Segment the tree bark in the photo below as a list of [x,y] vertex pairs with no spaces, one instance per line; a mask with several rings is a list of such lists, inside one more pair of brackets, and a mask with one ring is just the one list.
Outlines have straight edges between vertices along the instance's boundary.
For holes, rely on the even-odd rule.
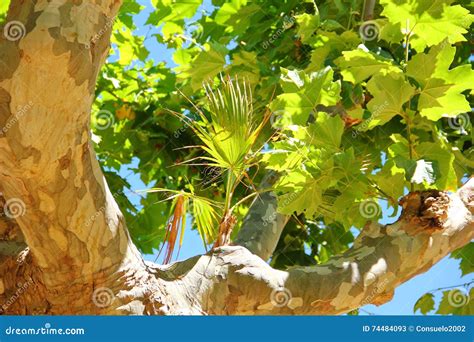
[[[473,236],[474,186],[473,179],[455,194],[436,192],[412,193],[402,200],[403,214],[396,223],[384,227],[374,224],[367,225],[350,250],[322,265],[295,268],[285,271],[273,270],[264,260],[241,246],[224,247],[166,267],[144,262],[129,236],[123,217],[106,183],[90,144],[89,121],[97,75],[109,49],[110,22],[117,12],[121,1],[113,0],[92,1],[38,0],[27,2],[12,2],[6,23],[19,23],[24,30],[19,39],[0,38],[0,128],[0,182],[8,214],[6,231],[20,230],[28,248],[18,244],[19,252],[2,253],[0,267],[0,301],[2,313],[9,314],[334,314],[347,312],[367,303],[380,304],[390,299],[395,287],[427,269],[449,253],[469,242]],[[262,229],[258,238],[252,235],[250,225],[241,234],[238,241],[267,259],[284,224],[278,224],[277,231]]]
[[[0,137],[0,182],[4,196],[31,252],[31,258],[26,258],[19,276],[31,276],[38,287],[37,292],[49,303],[43,310],[55,313],[73,312],[92,305],[88,294],[101,287],[118,288],[117,281],[140,282],[140,271],[145,267],[137,248],[131,243],[123,217],[106,183],[91,146],[90,133],[90,115],[97,75],[109,51],[110,25],[120,6],[120,1],[114,0],[72,2],[64,0],[48,1],[39,0],[25,2],[13,1],[10,6],[3,35],[0,42],[0,126],[2,130]],[[4,282],[6,288],[16,280],[5,274]],[[75,303],[68,310],[64,303]],[[118,304],[127,305],[130,300],[126,299]],[[132,278],[128,272],[134,272],[138,278]]]
[[[233,243],[247,248],[252,253],[258,256],[264,260],[268,260],[272,255],[280,238],[282,232],[289,219],[289,216],[278,213],[277,208],[277,198],[275,194],[271,192],[264,192],[256,198],[251,205],[236,239]],[[273,186],[278,177],[275,172],[268,172],[262,181],[261,188],[265,189]]]

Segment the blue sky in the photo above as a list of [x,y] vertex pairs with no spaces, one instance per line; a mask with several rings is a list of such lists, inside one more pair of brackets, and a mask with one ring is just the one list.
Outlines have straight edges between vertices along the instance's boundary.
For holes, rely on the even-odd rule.
[[[459,269],[459,261],[448,258],[444,258],[427,272],[416,277],[398,287],[395,292],[393,300],[379,307],[372,305],[368,305],[362,308],[361,314],[402,315],[413,315],[413,307],[418,298],[428,291],[440,288],[466,283],[472,279],[472,275],[461,278],[461,273]],[[148,39],[144,42],[150,53],[150,58],[157,62],[165,62],[169,66],[175,65],[172,59],[172,55],[173,51],[158,43],[152,34],[160,32],[159,28],[154,28],[149,32],[149,28],[139,27],[136,34],[143,35],[148,34]],[[190,221],[189,219],[186,229],[183,246],[178,259],[182,260],[205,252],[203,245],[199,236],[195,230],[191,230],[189,225]],[[125,166],[120,174],[124,177],[128,175],[127,180],[131,185],[132,190],[143,190],[150,187],[141,182],[137,175],[132,174],[132,176]],[[146,20],[151,10],[151,5],[149,0],[140,0],[139,2],[146,7],[137,17],[137,23],[144,23]],[[139,205],[139,197],[131,192],[129,196],[133,204]],[[385,224],[392,222],[387,219],[389,213],[385,209],[383,212],[384,217],[380,222]],[[148,260],[154,261],[157,255],[148,255],[144,257]],[[435,299],[440,300],[441,292],[435,292]],[[203,8],[208,8],[209,1],[205,1],[206,5]],[[130,167],[136,167],[136,161]]]

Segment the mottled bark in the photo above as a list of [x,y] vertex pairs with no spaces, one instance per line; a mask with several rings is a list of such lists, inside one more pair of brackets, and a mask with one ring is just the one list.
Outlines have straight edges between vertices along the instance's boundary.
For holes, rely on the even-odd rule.
[[169,290],[170,312],[175,313],[184,308],[208,314],[283,314],[292,315],[313,314],[317,315],[345,313],[369,303],[379,305],[390,300],[396,287],[417,275],[426,271],[434,264],[454,250],[468,243],[474,236],[474,178],[457,193],[451,195],[436,191],[410,194],[400,201],[404,209],[401,217],[396,223],[385,226],[372,223],[366,226],[356,240],[353,247],[343,254],[331,258],[327,263],[311,267],[296,267],[284,272],[273,269],[261,259],[239,246],[224,247],[204,256],[200,256],[161,269],[157,276],[168,280],[166,285]]
[[[8,314],[328,314],[343,313],[368,303],[381,303],[389,299],[397,285],[425,271],[442,258],[473,238],[474,180],[456,194],[432,192],[410,194],[402,202],[405,211],[397,223],[384,227],[373,224],[366,227],[350,250],[322,265],[281,271],[272,269],[264,260],[240,246],[223,247],[201,256],[167,266],[161,266],[145,263],[131,241],[122,215],[105,181],[90,144],[89,119],[96,76],[109,50],[110,22],[121,4],[115,0],[77,1],[59,0],[13,1],[6,23],[18,22],[25,28],[19,39],[0,38],[0,180],[0,184],[8,214],[0,220],[5,241],[11,242],[12,235],[24,239],[28,248],[3,253],[0,262],[0,310]],[[255,229],[259,233],[253,237],[249,219],[238,240],[266,259],[273,248],[284,224]],[[263,208],[256,200],[254,208]],[[270,204],[272,214],[276,205]]]
[[[146,268],[135,246],[131,243],[122,215],[107,186],[91,145],[89,129],[90,114],[97,74],[109,51],[110,25],[120,6],[119,0],[76,1],[59,0],[51,1],[38,0],[24,2],[12,1],[0,41],[0,124],[0,184],[12,216],[20,228],[31,253],[31,260],[15,271],[20,279],[31,275],[38,287],[34,295],[42,296],[48,304],[39,311],[55,313],[76,312],[83,306],[92,307],[90,298],[95,289],[102,287],[123,288],[124,279],[132,286],[141,281],[140,272]],[[2,273],[6,296],[10,285],[17,280],[8,273]],[[18,305],[29,296],[24,295],[17,301]],[[116,304],[127,305],[129,298]],[[68,309],[64,303],[76,303]],[[128,273],[137,275],[134,279]]]
[[[268,260],[272,255],[276,247],[282,232],[290,216],[278,213],[277,208],[277,198],[275,194],[271,192],[263,192],[253,201],[245,218],[234,244],[246,247],[252,253],[258,256],[264,260]],[[275,183],[278,175],[273,172],[269,172],[262,181],[261,188],[266,189],[270,187]]]

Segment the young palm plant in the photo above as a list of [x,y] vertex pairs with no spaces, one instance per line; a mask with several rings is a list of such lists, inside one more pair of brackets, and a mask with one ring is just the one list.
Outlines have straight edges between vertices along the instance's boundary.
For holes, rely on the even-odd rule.
[[[244,81],[240,84],[238,80],[233,81],[229,77],[221,79],[221,86],[214,91],[210,84],[205,84],[210,120],[203,112],[198,111],[201,120],[205,125],[195,122],[190,125],[202,143],[201,148],[210,155],[201,157],[209,166],[221,168],[226,191],[223,206],[223,214],[220,221],[218,235],[213,247],[227,245],[230,241],[230,236],[236,221],[233,211],[236,205],[232,205],[235,189],[244,178],[251,182],[246,170],[255,163],[254,148],[261,131],[267,120],[267,115],[258,124],[253,105],[251,87]],[[251,195],[243,199],[244,200],[256,194],[252,193]]]
[[[240,183],[249,183],[245,186],[253,186],[248,171],[251,166],[255,165],[257,160],[256,153],[262,147],[256,148],[257,140],[262,130],[269,118],[269,113],[265,113],[258,121],[253,104],[251,88],[245,81],[233,80],[229,77],[221,77],[219,87],[215,90],[210,83],[203,84],[206,94],[207,114],[195,106],[198,116],[198,120],[193,120],[186,116],[176,113],[193,131],[201,142],[199,146],[206,154],[183,163],[189,165],[202,165],[220,169],[219,174],[225,185],[225,197],[223,203],[217,203],[210,200],[206,202],[202,200],[197,203],[207,205],[197,209],[206,214],[209,219],[204,222],[198,222],[198,229],[203,240],[212,237],[210,226],[204,228],[204,224],[211,225],[216,222],[218,226],[218,233],[214,240],[214,248],[229,244],[232,231],[236,223],[236,218],[233,212],[236,207],[257,194],[254,190],[248,195],[238,201],[234,201],[234,193]],[[173,253],[177,232],[183,221],[175,219],[176,215],[187,215],[179,207],[187,200],[177,201],[175,197],[180,196],[193,200],[196,196],[191,193],[181,193],[172,195],[174,212],[170,218],[165,240],[168,245],[167,257]],[[197,221],[201,219],[196,211],[193,215]],[[151,191],[167,191],[164,189],[154,189]],[[196,210],[196,200],[193,206]]]

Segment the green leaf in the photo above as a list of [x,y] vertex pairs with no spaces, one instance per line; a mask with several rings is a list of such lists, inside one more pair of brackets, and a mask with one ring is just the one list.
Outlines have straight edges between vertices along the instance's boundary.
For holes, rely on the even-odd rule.
[[306,172],[302,171],[292,171],[280,182],[279,186],[292,188],[291,191],[278,197],[278,208],[280,212],[285,214],[304,213],[309,217],[321,212],[321,207],[323,203],[322,192],[326,185],[325,183],[326,177],[320,178],[314,178]]
[[474,72],[469,65],[463,65],[450,70],[448,69],[453,61],[456,49],[445,42],[442,44],[430,49],[429,53],[420,53],[414,56],[407,64],[407,74],[416,80],[421,87],[420,96],[418,102],[418,109],[421,115],[433,121],[437,121],[442,117],[452,117],[462,113],[470,111],[470,106],[462,92],[473,87],[474,81]]
[[423,315],[427,315],[426,314],[434,309],[435,302],[433,298],[435,296],[431,293],[427,293],[418,299],[414,306],[413,312],[415,313],[419,310]]
[[297,34],[301,39],[302,43],[308,43],[310,40],[313,34],[319,26],[320,22],[319,12],[317,10],[315,14],[302,13],[304,14],[295,16],[296,20],[298,24]]
[[459,315],[472,315],[474,312],[474,287],[469,290],[463,287],[455,288],[443,292],[443,296],[438,308],[435,314],[450,315],[448,314]]
[[216,43],[210,43],[206,45],[206,50],[199,53],[195,59],[194,58],[190,64],[184,64],[177,67],[175,69],[178,74],[178,78],[184,80],[190,80],[191,86],[194,91],[202,88],[202,83],[210,80],[223,70],[226,63],[225,57],[226,57],[228,51],[223,45]]
[[379,188],[393,200],[392,204],[396,206],[400,197],[404,195],[405,183],[406,185],[405,176],[405,169],[398,167],[393,159],[389,159],[383,166],[381,171],[371,177],[375,182]]
[[339,116],[332,117],[326,113],[317,113],[315,122],[309,126],[310,142],[324,148],[329,148],[334,150],[338,150],[341,143],[341,138],[344,131],[344,124]]
[[2,3],[0,3],[0,16],[5,14],[7,12],[9,5],[10,2],[8,1],[2,1]]
[[318,30],[317,35],[313,37],[311,44],[313,48],[311,54],[310,63],[305,71],[307,72],[311,72],[319,70],[328,65],[328,63],[332,63],[332,59],[341,55],[342,51],[355,49],[360,42],[360,39],[358,35],[352,31],[345,31],[341,34],[333,32]]
[[436,180],[434,183],[438,189],[449,190],[457,190],[457,176],[454,167],[454,154],[453,154],[438,143],[424,142],[415,147],[415,150],[419,157],[431,162],[434,170],[434,175],[436,176]]
[[340,82],[333,82],[333,70],[329,67],[319,71],[308,74],[302,71],[295,71],[282,69],[282,75],[281,84],[285,92],[277,97],[270,105],[272,111],[281,114],[282,124],[285,126],[293,124],[300,125],[305,125],[308,120],[310,113],[314,111],[317,105],[322,105],[329,106],[334,105],[340,100]]
[[395,73],[391,73],[387,75],[377,74],[367,83],[367,88],[374,98],[366,105],[372,114],[367,126],[369,130],[379,125],[383,125],[392,119],[394,116],[399,115],[403,112],[402,106],[412,97],[416,89],[408,83],[402,75]]
[[156,9],[156,11],[151,13],[148,19],[147,23],[151,23],[158,26],[164,23],[173,21],[176,22],[180,21],[186,18],[191,18],[196,12],[199,7],[203,2],[200,0],[152,0],[152,3]]
[[401,73],[401,69],[395,65],[389,60],[370,52],[359,49],[343,52],[343,56],[335,60],[335,62],[341,69],[341,73],[345,81],[353,83],[359,83],[378,73],[388,74],[389,73]]
[[386,16],[392,24],[397,25],[406,33],[410,33],[410,44],[417,52],[421,52],[427,47],[439,44],[446,39],[452,44],[466,40],[467,39],[463,36],[474,20],[474,16],[466,9],[459,5],[450,6],[455,0],[420,0],[416,1],[406,0],[380,0],[384,8],[382,15]]
[[474,242],[470,242],[470,243],[463,247],[458,249],[451,254],[451,257],[455,259],[461,259],[460,264],[459,266],[461,270],[463,276],[468,274],[474,272]]
[[219,9],[216,14],[215,16],[215,20],[218,24],[222,25],[226,23],[230,18],[234,17],[239,14],[239,10],[244,6],[247,5],[247,0],[232,0],[232,1],[224,3]]

